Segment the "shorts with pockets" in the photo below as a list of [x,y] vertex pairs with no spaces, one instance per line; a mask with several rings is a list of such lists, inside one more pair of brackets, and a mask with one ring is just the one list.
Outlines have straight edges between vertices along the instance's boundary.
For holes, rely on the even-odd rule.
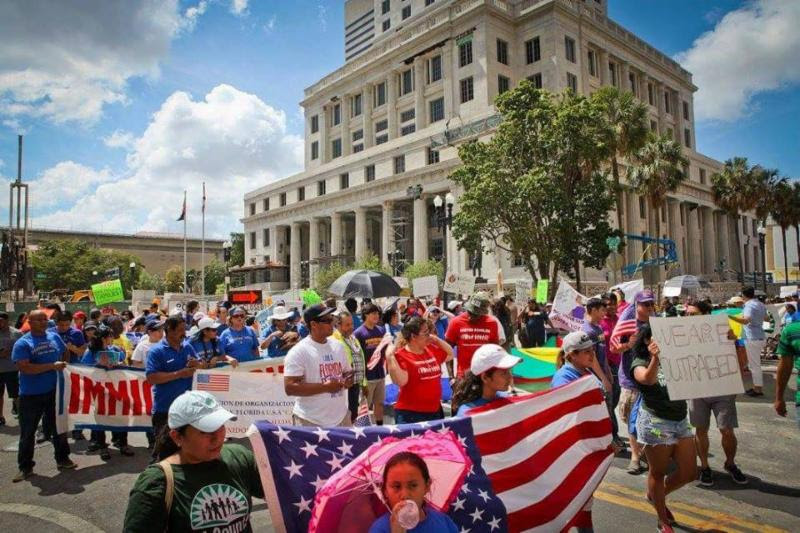
[[368,381],[367,386],[367,400],[369,408],[374,410],[374,405],[383,405],[385,398],[385,378],[380,378],[382,379]]
[[711,413],[713,412],[718,429],[733,429],[738,427],[738,420],[735,399],[736,395],[726,395],[713,397],[694,399],[688,400],[689,416],[690,423],[696,428],[707,429],[710,427],[710,423]]

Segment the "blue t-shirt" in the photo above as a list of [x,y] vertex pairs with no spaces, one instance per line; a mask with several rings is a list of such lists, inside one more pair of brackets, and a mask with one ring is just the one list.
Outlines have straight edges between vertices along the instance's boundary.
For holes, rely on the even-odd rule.
[[582,373],[569,362],[566,362],[562,367],[558,369],[552,378],[551,383],[551,387],[557,387],[577,380],[587,374]]
[[[82,357],[80,361],[81,364],[92,365],[98,365],[97,356],[100,352],[94,352],[90,349],[87,349]],[[101,351],[113,351],[118,353],[120,361],[124,362],[126,356],[125,351],[118,347],[113,345],[106,348]]]
[[222,334],[223,332],[229,328],[228,324],[220,324],[217,329],[217,337],[219,338]]
[[[409,533],[458,533],[458,528],[450,517],[426,504],[425,509],[426,518],[415,527],[406,531]],[[373,523],[369,530],[369,533],[391,533],[390,520],[391,513],[387,512]]]
[[[62,360],[62,355],[67,348],[59,335],[51,331],[46,331],[43,336],[34,336],[31,332],[27,333],[17,340],[12,349],[12,360],[16,362],[27,360],[34,364],[40,364],[53,363]],[[35,395],[48,393],[55,390],[57,381],[57,371],[52,370],[36,374],[27,374],[19,371],[19,395]]]
[[508,397],[508,393],[504,392],[497,392],[495,398],[488,400],[482,397],[467,403],[461,405],[458,409],[456,415],[457,417],[466,416],[466,412],[471,409],[481,406],[485,405],[495,400],[500,398],[504,398]]
[[444,340],[446,331],[449,324],[449,319],[445,316],[441,316],[435,323],[436,333],[439,338]]
[[308,328],[305,323],[299,321],[296,325],[296,330],[298,333],[301,339],[306,337],[308,336],[310,332]]
[[248,326],[244,326],[241,330],[237,331],[229,328],[224,331],[220,338],[220,348],[222,352],[235,358],[240,362],[245,362],[254,360],[259,358],[259,343],[256,334],[252,328]]
[[743,325],[744,337],[748,340],[764,340],[766,337],[763,328],[763,323],[766,319],[767,311],[765,305],[753,297],[745,303],[743,307],[743,316],[750,319],[750,323]]
[[[146,375],[158,372],[174,372],[186,368],[188,360],[192,358],[197,358],[194,350],[189,343],[183,343],[179,351],[172,348],[165,338],[152,346],[148,354],[146,365]],[[174,400],[183,393],[191,389],[192,383],[192,377],[181,378],[153,386],[153,412],[166,413]]]
[[[283,347],[283,338],[274,337],[267,347],[267,353],[268,357],[282,357],[287,355],[289,348]],[[276,326],[274,324],[263,330],[260,340],[262,341],[277,330]]]
[[220,342],[217,338],[213,342],[209,341],[204,341],[199,338],[190,341],[190,344],[195,351],[197,357],[205,361],[209,361],[212,357],[216,356],[218,357],[224,355],[221,346]]
[[[85,337],[81,331],[72,327],[63,332],[58,331],[57,326],[48,330],[59,336],[65,345],[70,343],[77,347],[85,346],[86,342]],[[79,357],[71,352],[69,354],[69,362],[76,362]]]

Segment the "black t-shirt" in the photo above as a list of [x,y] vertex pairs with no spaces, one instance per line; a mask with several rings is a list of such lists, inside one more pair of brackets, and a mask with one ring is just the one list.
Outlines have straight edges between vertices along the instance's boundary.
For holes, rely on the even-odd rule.
[[[646,385],[638,381],[635,381],[643,397],[642,407],[655,416],[673,421],[681,421],[687,417],[687,402],[683,400],[670,400],[667,389],[665,377],[660,364],[659,365],[656,384]],[[648,368],[651,357],[646,346],[640,346],[638,351],[633,350],[633,360],[631,366],[631,375],[636,367]]]

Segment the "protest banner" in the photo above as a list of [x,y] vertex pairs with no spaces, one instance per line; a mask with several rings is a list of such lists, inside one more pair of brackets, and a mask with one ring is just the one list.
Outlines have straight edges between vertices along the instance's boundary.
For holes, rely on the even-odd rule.
[[[782,319],[780,312],[785,307],[786,303],[781,303],[779,304],[771,304],[766,306],[768,314],[772,316],[774,323],[774,329],[772,335],[775,336],[779,336],[783,328]],[[768,322],[769,316],[765,322],[766,325]]]
[[[644,290],[644,279],[636,279],[631,281],[620,283],[610,288],[613,289],[618,289],[622,291],[625,296],[625,301],[630,303],[634,301],[634,298],[637,292]],[[668,288],[664,288],[664,296],[671,296],[666,293],[667,289]],[[680,289],[676,295],[674,296],[680,295]]]
[[515,282],[515,298],[516,302],[520,305],[525,305],[531,297],[532,288],[532,280],[526,279],[517,279]]
[[583,304],[586,298],[579,293],[566,282],[562,280],[559,284],[553,303],[553,307],[549,317],[555,327],[569,331],[576,331],[581,328],[585,311]]
[[536,290],[536,302],[539,303],[544,304],[547,302],[549,291],[549,280],[538,280]]
[[779,295],[781,298],[785,298],[793,296],[798,290],[798,285],[788,285],[786,286],[781,286]]
[[413,279],[413,294],[415,297],[430,296],[437,296],[439,292],[437,276],[426,276]]
[[251,424],[256,421],[265,420],[275,424],[291,425],[294,399],[284,393],[283,372],[277,372],[270,374],[242,372],[222,372],[217,369],[199,370],[193,375],[193,389],[205,391],[215,396],[220,405],[237,416],[237,420],[226,422],[227,437],[243,438]]
[[681,400],[743,393],[744,389],[734,342],[728,338],[729,325],[727,316],[723,314],[667,318],[651,317],[650,322],[654,338],[660,349],[660,368],[658,376],[659,382],[667,385],[670,400]]
[[125,299],[123,289],[120,280],[116,279],[95,284],[91,286],[94,301],[97,306],[102,306],[106,304],[122,301]]
[[393,277],[393,278],[398,284],[401,288],[402,289],[408,289],[409,287],[409,282],[408,278],[404,277]]
[[466,274],[461,274],[452,272],[448,272],[445,278],[444,291],[456,294],[470,295],[474,292],[475,280],[473,276]]

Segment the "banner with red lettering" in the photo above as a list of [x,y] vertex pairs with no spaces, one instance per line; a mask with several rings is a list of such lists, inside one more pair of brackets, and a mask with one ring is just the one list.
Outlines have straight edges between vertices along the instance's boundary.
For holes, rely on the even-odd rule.
[[152,428],[150,413],[152,407],[152,398],[151,385],[147,382],[144,370],[131,368],[108,370],[92,366],[76,365],[68,365],[59,377],[56,403],[57,429],[59,433],[75,429],[145,431]]

